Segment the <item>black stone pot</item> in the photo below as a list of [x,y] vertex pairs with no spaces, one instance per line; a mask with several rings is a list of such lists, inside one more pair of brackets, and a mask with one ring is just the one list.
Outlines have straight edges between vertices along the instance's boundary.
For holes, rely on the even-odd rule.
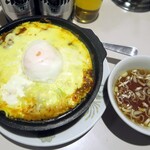
[[16,130],[33,132],[38,132],[56,129],[60,128],[76,120],[82,116],[88,109],[95,98],[99,90],[101,84],[103,73],[103,62],[106,56],[106,52],[102,44],[98,38],[93,32],[92,30],[82,28],[68,21],[58,18],[51,17],[47,16],[35,16],[33,17],[29,17],[16,20],[0,28],[0,34],[7,32],[14,28],[20,24],[29,21],[34,21],[45,22],[49,23],[49,22],[67,29],[79,37],[80,40],[84,42],[88,49],[90,53],[92,60],[94,68],[94,74],[93,72],[94,80],[94,86],[90,93],[86,96],[84,101],[79,104],[78,106],[66,113],[56,118],[47,120],[39,121],[14,120],[6,117],[4,112],[0,111],[0,125],[6,126],[8,128],[16,129]]

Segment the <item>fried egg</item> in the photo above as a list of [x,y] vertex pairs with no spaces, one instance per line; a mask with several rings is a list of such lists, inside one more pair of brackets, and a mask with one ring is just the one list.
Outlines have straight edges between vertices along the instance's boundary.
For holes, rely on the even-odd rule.
[[26,22],[16,27],[12,30],[6,33],[0,35],[0,106],[0,111],[4,111],[7,117],[15,119],[32,120],[44,120],[54,118],[64,114],[65,113],[74,108],[83,101],[86,96],[91,90],[93,86],[94,82],[93,75],[93,67],[92,62],[89,51],[83,42],[76,35],[64,28],[51,23],[31,22]]
[[62,59],[60,55],[56,50],[54,47],[53,47],[47,42],[43,40],[36,40],[31,43],[30,44],[25,53],[23,60],[23,66],[26,74],[31,80],[36,81],[44,81],[49,82],[47,81],[53,82],[55,82],[54,81],[60,73],[62,69]]

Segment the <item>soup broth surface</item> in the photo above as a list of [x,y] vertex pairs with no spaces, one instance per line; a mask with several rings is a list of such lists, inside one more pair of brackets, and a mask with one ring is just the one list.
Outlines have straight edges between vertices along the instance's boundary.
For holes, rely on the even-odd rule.
[[138,69],[132,69],[134,70],[129,70],[123,73],[118,79],[115,84],[114,93],[115,98],[118,105],[121,111],[130,119],[134,122],[135,122],[141,125],[149,128],[150,126],[150,70]]

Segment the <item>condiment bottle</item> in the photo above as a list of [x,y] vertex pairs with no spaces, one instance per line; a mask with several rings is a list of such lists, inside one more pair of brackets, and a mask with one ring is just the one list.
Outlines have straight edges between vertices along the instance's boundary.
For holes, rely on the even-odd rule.
[[0,0],[2,7],[7,19],[8,19],[8,21],[14,20],[19,18],[27,16],[31,16],[35,14],[34,5],[34,0]]
[[39,0],[40,11],[42,15],[46,15],[62,18],[67,20],[71,17],[73,10],[74,0]]

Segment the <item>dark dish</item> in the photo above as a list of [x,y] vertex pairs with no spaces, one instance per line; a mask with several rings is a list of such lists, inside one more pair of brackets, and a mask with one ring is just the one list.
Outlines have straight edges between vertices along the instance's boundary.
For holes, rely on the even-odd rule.
[[4,115],[6,114],[2,112],[0,114],[0,123],[9,127],[12,128],[25,131],[42,131],[55,129],[63,126],[69,123],[83,115],[90,106],[91,102],[92,103],[96,96],[98,91],[101,84],[103,72],[103,63],[104,59],[106,56],[106,52],[102,44],[94,33],[89,29],[85,29],[81,28],[74,24],[62,19],[55,18],[44,16],[38,16],[36,17],[30,17],[17,20],[10,23],[0,29],[0,34],[7,32],[14,28],[20,24],[29,21],[50,22],[57,25],[69,30],[70,31],[78,36],[80,40],[84,42],[89,51],[91,56],[94,69],[94,84],[93,88],[90,93],[86,96],[85,100],[81,102],[78,106],[64,114],[58,117],[51,119],[40,121],[34,121],[16,120],[8,118]]

